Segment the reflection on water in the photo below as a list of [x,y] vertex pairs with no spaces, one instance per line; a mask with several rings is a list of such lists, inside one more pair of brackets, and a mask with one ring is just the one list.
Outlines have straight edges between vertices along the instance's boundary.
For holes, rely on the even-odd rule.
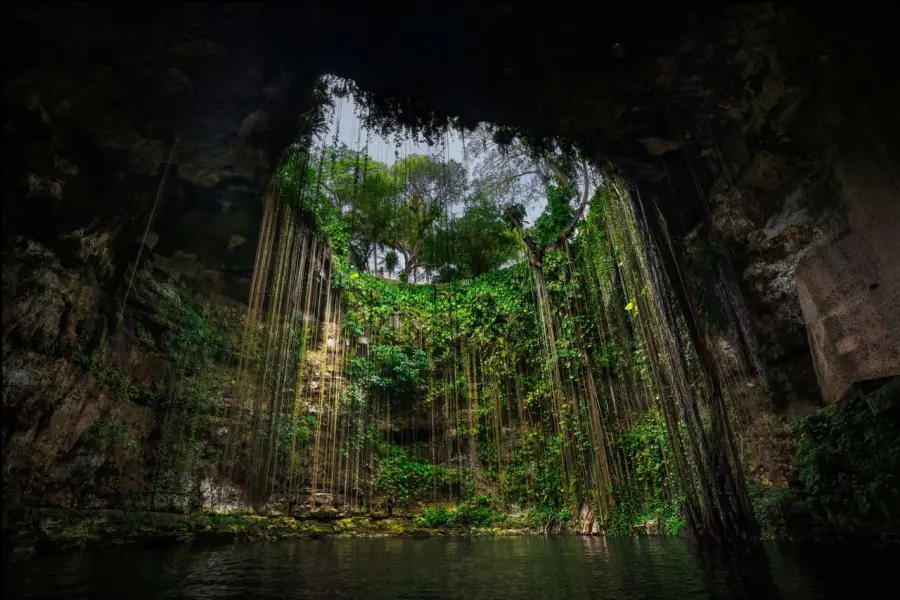
[[207,547],[184,546],[166,549],[128,549],[46,558],[4,566],[3,580],[4,598],[62,597],[159,598],[488,598],[492,599],[565,598],[835,598],[862,597],[876,589],[891,589],[892,568],[897,564],[898,554],[846,548],[765,545],[752,550],[701,549],[687,540],[646,538],[631,539],[518,537],[514,538],[432,539],[354,539],[308,540]]

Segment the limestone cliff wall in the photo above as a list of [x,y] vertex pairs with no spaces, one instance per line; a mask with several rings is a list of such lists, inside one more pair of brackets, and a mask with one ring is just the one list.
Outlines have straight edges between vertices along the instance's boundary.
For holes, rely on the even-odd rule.
[[798,291],[809,338],[814,364],[824,399],[830,402],[843,400],[853,385],[900,375],[900,234],[900,178],[891,164],[850,158],[839,165],[838,174],[842,182],[842,200],[846,207],[847,227],[837,239],[822,244],[804,256],[797,268],[796,276]]

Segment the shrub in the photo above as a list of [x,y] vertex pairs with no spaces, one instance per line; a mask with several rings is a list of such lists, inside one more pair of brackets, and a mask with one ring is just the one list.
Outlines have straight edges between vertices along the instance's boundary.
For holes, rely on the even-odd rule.
[[422,527],[431,528],[452,527],[457,521],[458,514],[457,511],[442,507],[437,509],[430,508],[426,508],[425,512],[417,520],[417,524]]
[[420,498],[435,489],[440,490],[448,490],[453,480],[453,473],[445,468],[431,463],[412,459],[407,451],[402,448],[393,448],[388,456],[380,461],[378,470],[373,481],[374,490],[379,494],[389,499],[393,502],[406,503],[413,499]]
[[506,519],[506,515],[495,511],[487,497],[482,495],[474,499],[463,502],[458,506],[457,513],[459,522],[476,527],[490,527],[495,524]]
[[800,500],[820,519],[831,524],[842,526],[879,529],[887,525],[895,526],[900,518],[900,429],[896,422],[896,414],[892,415],[887,412],[875,416],[864,400],[856,399],[830,406],[798,421],[794,427],[797,452],[800,468],[794,483]]

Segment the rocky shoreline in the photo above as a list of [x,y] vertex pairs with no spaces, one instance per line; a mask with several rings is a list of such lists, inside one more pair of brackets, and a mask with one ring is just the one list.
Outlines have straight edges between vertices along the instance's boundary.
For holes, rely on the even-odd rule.
[[433,537],[543,535],[544,530],[512,518],[501,526],[486,528],[463,526],[429,528],[420,526],[414,516],[361,516],[300,518],[243,514],[197,513],[189,514],[99,509],[30,508],[18,510],[16,514],[8,515],[4,524],[4,555],[11,560],[27,559],[39,555],[80,550],[111,548],[127,545],[190,544],[211,544],[290,539],[310,539],[330,537]]
[[[417,515],[389,516],[382,514],[352,516],[323,514],[297,518],[278,515],[230,514],[207,512],[183,513],[108,509],[20,508],[5,514],[3,526],[3,555],[5,561],[14,562],[35,557],[79,551],[94,551],[126,546],[161,546],[181,544],[204,545],[228,544],[296,539],[355,538],[393,537],[402,538],[550,535],[606,536],[601,532],[597,533],[575,527],[562,526],[550,529],[535,527],[523,517],[510,517],[495,526],[481,527],[462,525],[431,527],[423,525]],[[811,541],[896,547],[900,542],[900,535],[883,531],[881,536],[864,535],[847,530],[815,528],[796,538],[792,536],[779,541]],[[632,530],[633,537],[652,537],[664,535],[649,525]],[[690,537],[683,527],[677,537]]]

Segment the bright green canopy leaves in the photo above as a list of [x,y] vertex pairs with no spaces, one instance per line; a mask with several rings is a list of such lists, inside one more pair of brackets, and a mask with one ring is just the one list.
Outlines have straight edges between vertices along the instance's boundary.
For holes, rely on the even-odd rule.
[[547,205],[543,213],[539,216],[531,230],[531,234],[536,244],[542,247],[552,244],[565,229],[574,216],[575,209],[571,202],[574,196],[573,190],[568,187],[561,187],[551,186],[547,192]]
[[498,269],[518,254],[519,240],[500,210],[484,193],[479,192],[466,203],[465,213],[453,220],[448,228],[434,233],[426,241],[426,260],[432,265],[441,265],[438,280],[447,282],[456,279],[468,279]]
[[389,166],[342,146],[319,153],[295,152],[281,169],[281,191],[290,204],[297,209],[303,221],[330,240],[338,257],[344,254],[357,269],[375,273],[398,274],[403,281],[412,278],[420,268],[430,269],[443,279],[468,278],[498,268],[516,256],[518,248],[517,238],[504,217],[502,209],[482,188],[469,193],[471,187],[465,167],[460,163],[424,155],[409,155]]
[[[467,167],[454,160],[431,155],[415,154],[399,158],[389,166],[368,156],[366,148],[356,152],[341,144],[311,152],[296,152],[290,156],[281,173],[282,194],[286,194],[306,222],[329,239],[337,256],[345,256],[359,271],[396,276],[403,281],[417,281],[424,270],[428,280],[439,281],[470,279],[521,258],[522,239],[531,250],[532,258],[540,263],[544,253],[571,236],[587,204],[588,195],[593,186],[591,169],[566,146],[552,140],[542,145],[534,141],[499,135],[505,146],[487,142],[492,130],[483,129],[484,149],[471,173]],[[533,227],[525,227],[526,208],[538,201],[547,205]]]

